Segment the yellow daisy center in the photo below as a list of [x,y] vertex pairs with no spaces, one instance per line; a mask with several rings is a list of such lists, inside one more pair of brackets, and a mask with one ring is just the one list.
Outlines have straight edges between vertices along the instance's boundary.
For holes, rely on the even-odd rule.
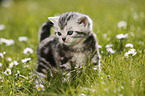
[[38,87],[38,91],[42,90],[42,88],[40,87]]

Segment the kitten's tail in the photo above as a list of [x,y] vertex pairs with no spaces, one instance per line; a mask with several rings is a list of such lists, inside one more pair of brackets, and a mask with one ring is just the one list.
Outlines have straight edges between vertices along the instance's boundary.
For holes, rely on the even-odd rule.
[[50,36],[50,30],[53,25],[54,24],[50,21],[48,21],[44,23],[41,28],[39,32],[39,40],[40,42],[46,38]]

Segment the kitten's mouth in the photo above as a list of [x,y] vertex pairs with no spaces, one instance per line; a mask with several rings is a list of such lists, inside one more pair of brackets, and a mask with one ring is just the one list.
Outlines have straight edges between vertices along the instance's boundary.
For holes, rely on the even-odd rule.
[[68,45],[68,43],[69,42],[66,41],[62,42],[63,44]]

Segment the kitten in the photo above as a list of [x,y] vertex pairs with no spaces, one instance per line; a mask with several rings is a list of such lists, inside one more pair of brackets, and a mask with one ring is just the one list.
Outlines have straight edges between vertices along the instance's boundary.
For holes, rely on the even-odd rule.
[[[86,64],[90,62],[91,59],[95,67],[96,66],[100,66],[99,59],[99,53],[97,41],[96,36],[93,32],[92,27],[92,21],[89,16],[76,12],[67,12],[59,16],[52,17],[48,17],[49,21],[43,24],[40,31],[38,51],[38,60],[37,73],[38,75],[43,77],[49,79],[49,76],[53,76],[54,75],[52,71],[58,71],[56,72],[63,71],[70,71],[77,68],[80,68],[82,64]],[[55,35],[50,36],[50,29],[53,26],[56,28],[54,29]]]

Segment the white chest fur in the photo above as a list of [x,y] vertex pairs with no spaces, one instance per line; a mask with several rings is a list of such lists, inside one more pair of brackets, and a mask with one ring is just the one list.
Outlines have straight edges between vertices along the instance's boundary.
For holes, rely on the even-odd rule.
[[76,63],[75,68],[79,68],[77,67],[82,66],[82,64],[85,64],[87,60],[87,58],[85,57],[87,57],[85,53],[77,52],[79,53],[74,53],[73,56],[72,60]]

